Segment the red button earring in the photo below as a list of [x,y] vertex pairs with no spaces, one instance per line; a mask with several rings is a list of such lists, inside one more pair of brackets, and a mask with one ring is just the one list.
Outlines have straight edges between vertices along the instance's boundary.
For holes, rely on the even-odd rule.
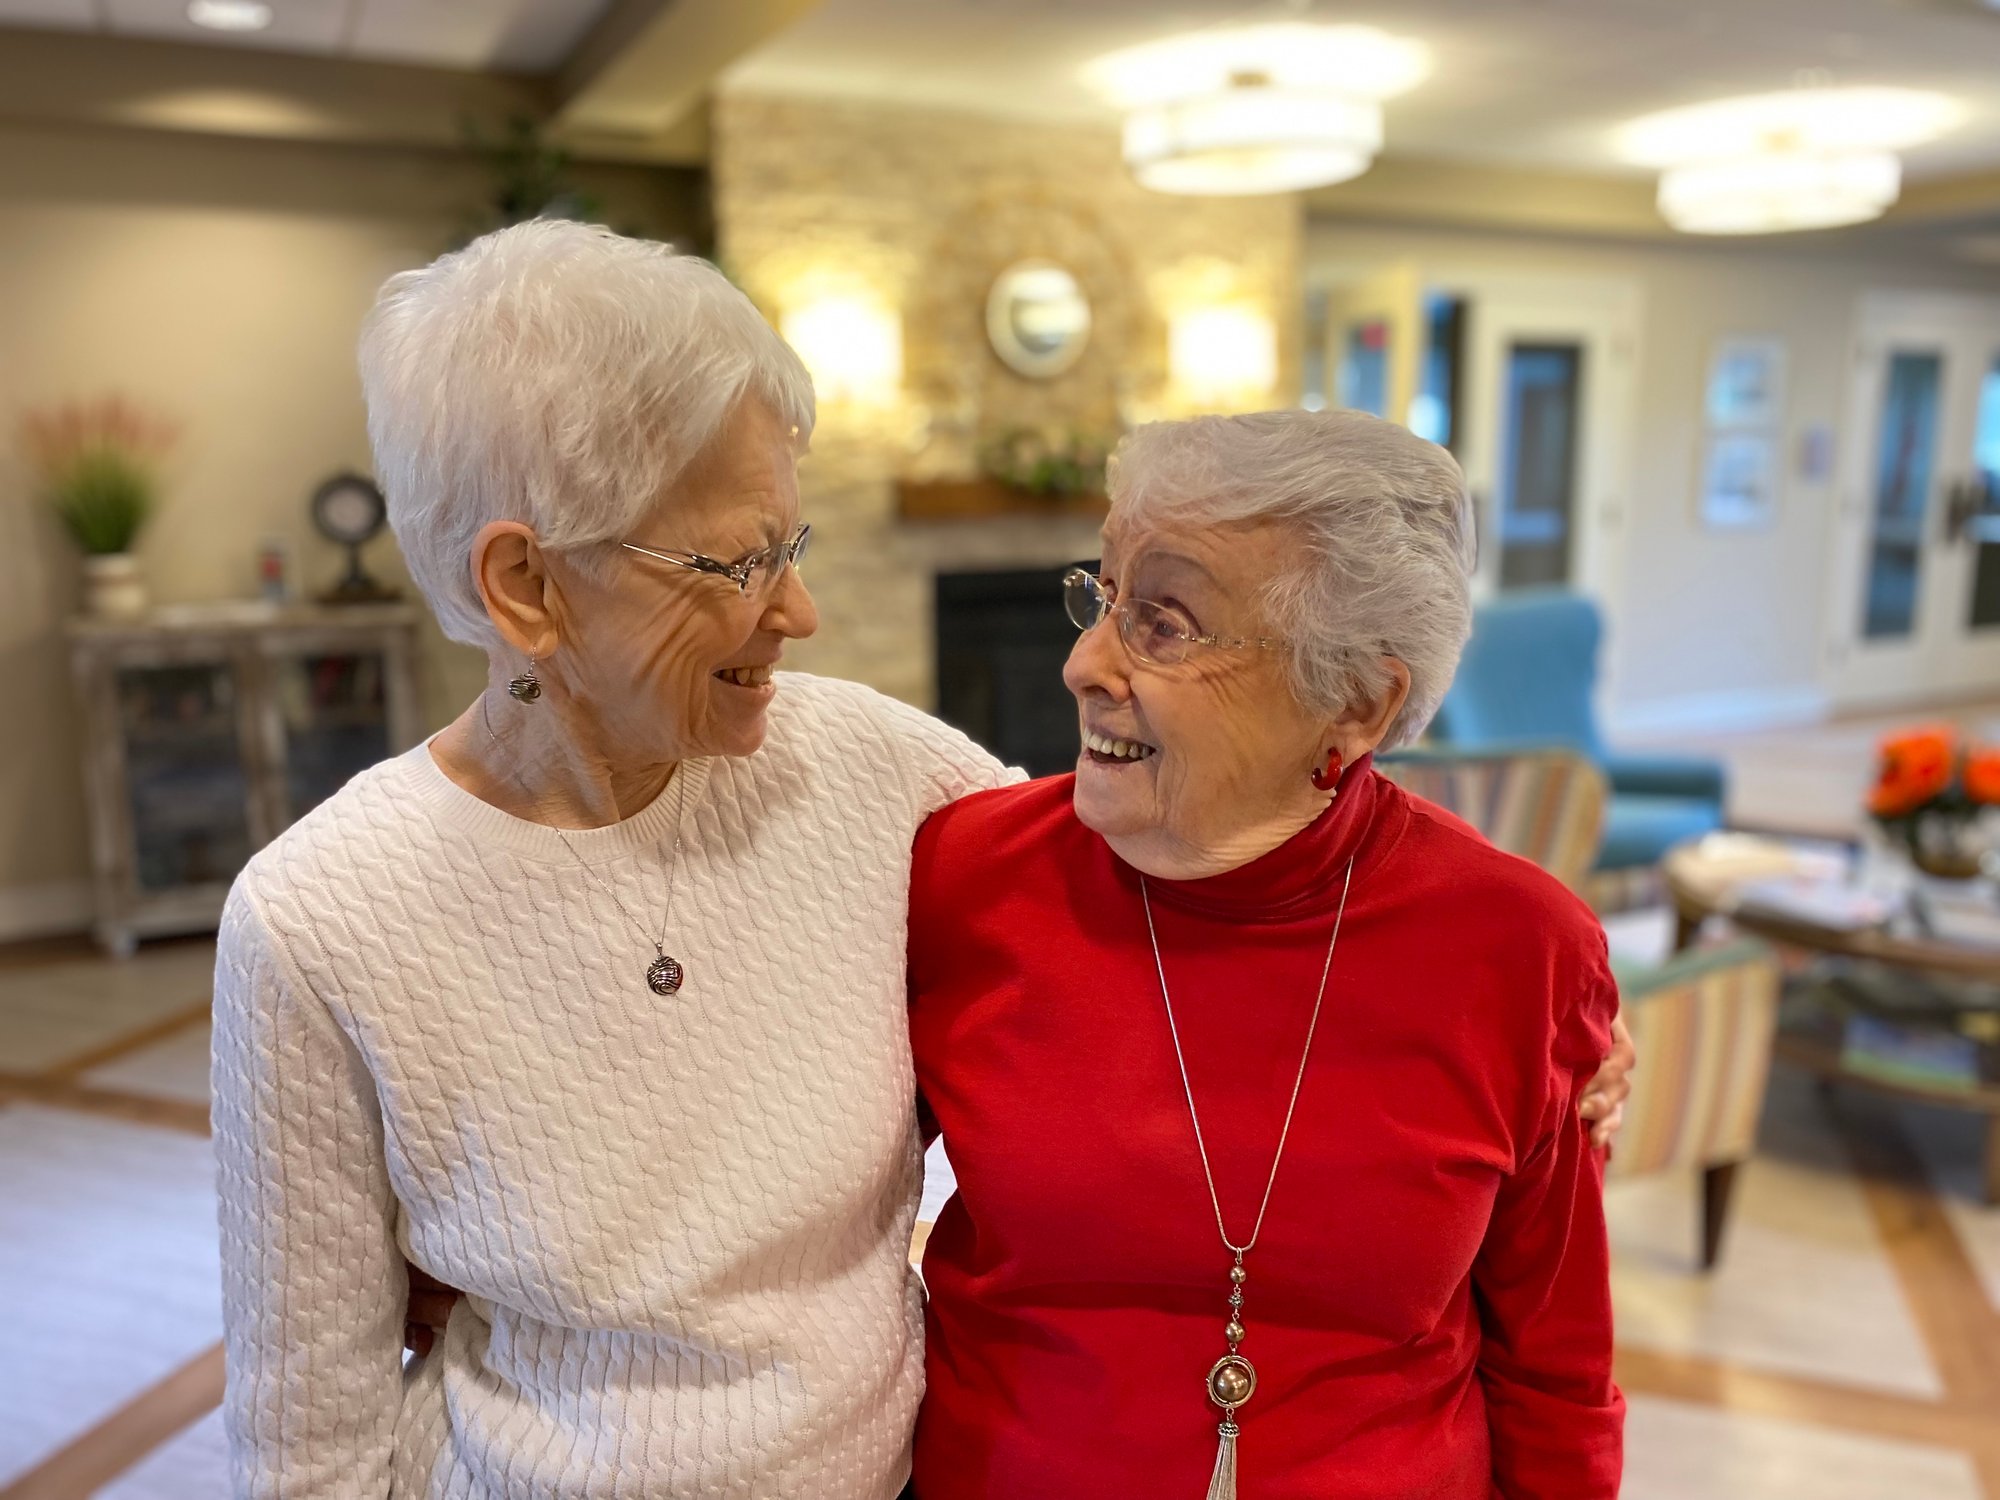
[[1325,770],[1315,769],[1311,775],[1312,784],[1321,791],[1332,791],[1337,788],[1343,764],[1341,755],[1337,749],[1329,749]]

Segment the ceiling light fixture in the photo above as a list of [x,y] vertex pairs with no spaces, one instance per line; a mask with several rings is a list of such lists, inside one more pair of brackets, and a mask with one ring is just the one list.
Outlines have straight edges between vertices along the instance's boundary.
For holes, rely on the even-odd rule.
[[1411,88],[1429,72],[1429,56],[1421,45],[1365,27],[1280,24],[1201,33],[1125,50],[1091,64],[1085,78],[1128,113],[1124,134],[1124,157],[1141,184],[1156,191],[1181,194],[1242,195],[1292,191],[1346,181],[1366,171],[1383,145],[1382,99]]
[[1718,235],[1800,231],[1860,223],[1880,217],[1900,194],[1901,161],[1888,151],[1822,152],[1778,149],[1733,159],[1692,163],[1667,169],[1660,178],[1657,202],[1666,220],[1682,232]]
[[274,19],[273,7],[262,0],[190,0],[186,14],[191,23],[212,30],[243,33],[260,31],[269,27]]
[[1618,133],[1618,148],[1629,161],[1663,168],[1658,195],[1659,210],[1674,228],[1693,234],[1758,234],[1820,229],[1879,218],[1899,196],[1902,168],[1895,151],[1933,138],[1954,126],[1963,113],[1954,100],[1932,93],[1894,88],[1809,88],[1672,110],[1633,122]]

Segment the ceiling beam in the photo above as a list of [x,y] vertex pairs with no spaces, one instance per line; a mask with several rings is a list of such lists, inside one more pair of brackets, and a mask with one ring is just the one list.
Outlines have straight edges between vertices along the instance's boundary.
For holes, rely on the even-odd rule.
[[1306,209],[1314,218],[1392,220],[1443,226],[1666,239],[1671,233],[1655,207],[1653,182],[1649,179],[1388,156],[1358,179],[1305,194]]
[[1940,227],[1989,221],[2000,213],[2000,171],[1987,170],[1952,176],[1905,183],[1900,198],[1885,217],[1887,223],[1904,227],[1931,225]]
[[[1564,234],[1696,244],[1715,243],[1711,238],[1672,231],[1658,211],[1652,177],[1578,173],[1392,156],[1383,158],[1360,179],[1305,194],[1308,213],[1320,220],[1361,219],[1477,229]],[[1906,183],[1901,200],[1877,223],[1803,236],[1755,236],[1734,243],[1762,245],[1824,243],[1829,235],[1852,247],[1883,231],[1938,230],[1989,223],[2000,215],[2000,170]]]
[[704,106],[717,78],[727,66],[786,29],[821,0],[615,0],[554,79],[555,124],[563,142],[583,153],[645,160],[686,161],[690,150],[705,154]]
[[26,123],[80,125],[329,143],[463,148],[465,120],[494,122],[521,115],[544,117],[552,106],[551,86],[541,80],[243,48],[215,47],[44,30],[0,29],[0,118]]

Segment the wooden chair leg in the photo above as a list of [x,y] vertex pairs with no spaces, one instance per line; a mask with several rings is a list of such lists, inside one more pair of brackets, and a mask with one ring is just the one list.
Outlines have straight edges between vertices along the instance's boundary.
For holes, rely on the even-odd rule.
[[1702,1244],[1701,1267],[1703,1271],[1713,1270],[1718,1258],[1739,1164],[1732,1162],[1706,1168],[1703,1173],[1702,1196]]

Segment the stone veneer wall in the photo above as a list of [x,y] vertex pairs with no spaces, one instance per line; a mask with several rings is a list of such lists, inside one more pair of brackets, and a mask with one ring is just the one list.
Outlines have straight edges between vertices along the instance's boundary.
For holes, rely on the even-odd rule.
[[[890,402],[826,402],[801,478],[806,515],[816,526],[808,577],[822,614],[821,634],[787,653],[794,666],[866,682],[919,706],[933,704],[933,576],[939,572],[1045,566],[1097,555],[1095,522],[1025,516],[983,521],[905,523],[894,514],[897,477],[970,477],[980,442],[1013,427],[1061,427],[1112,437],[1121,425],[1192,408],[1167,375],[1168,317],[1179,307],[1227,303],[1264,313],[1278,332],[1278,385],[1242,395],[1242,406],[1286,405],[1298,392],[1302,213],[1296,198],[1184,199],[1147,193],[1129,179],[1113,129],[1041,126],[862,104],[730,95],[715,106],[712,165],[719,260],[775,322],[787,307],[824,292],[859,293],[901,314],[905,372],[903,391]],[[1029,256],[1055,259],[1076,273],[1094,307],[1093,342],[1076,369],[1052,382],[1031,382],[1008,371],[988,349],[984,321],[987,291],[1002,268]]]

